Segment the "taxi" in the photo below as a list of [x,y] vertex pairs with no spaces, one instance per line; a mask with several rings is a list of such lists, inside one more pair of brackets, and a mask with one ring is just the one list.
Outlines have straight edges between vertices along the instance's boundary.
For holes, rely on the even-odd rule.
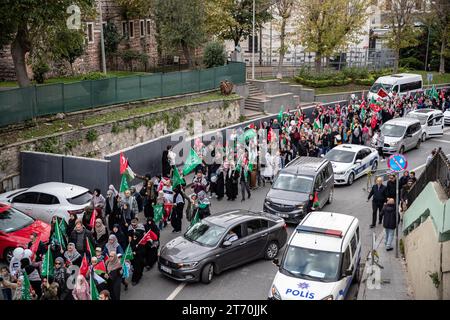
[[352,283],[359,283],[360,271],[361,242],[359,232],[359,220],[353,216],[328,212],[311,212],[301,222],[291,236],[281,260],[276,259],[272,260],[279,268],[268,294],[268,300],[344,300]]
[[345,144],[337,146],[328,152],[324,157],[331,162],[333,167],[335,185],[341,185],[345,184],[352,185],[355,180],[371,171],[375,171],[377,169],[379,162],[379,155],[376,149],[362,145]]

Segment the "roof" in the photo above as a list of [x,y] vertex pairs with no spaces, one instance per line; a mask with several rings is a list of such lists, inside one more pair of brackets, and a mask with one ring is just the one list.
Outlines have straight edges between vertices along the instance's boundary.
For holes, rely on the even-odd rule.
[[320,228],[324,229],[341,231],[343,235],[343,238],[327,235],[322,235],[314,233],[298,232],[295,233],[290,244],[295,246],[315,249],[333,252],[340,252],[343,248],[342,243],[347,242],[349,237],[353,234],[347,233],[351,226],[358,223],[358,219],[352,216],[343,214],[328,212],[312,212],[299,224],[304,226]]
[[416,118],[402,117],[403,118],[398,118],[392,119],[386,122],[385,124],[400,125],[409,125],[415,123],[419,123],[421,122],[417,119]]
[[297,157],[289,163],[286,167],[282,169],[282,172],[296,173],[305,172],[314,173],[322,166],[326,163],[328,162],[328,160],[324,158],[308,157]]
[[363,145],[347,144],[343,144],[335,147],[332,149],[341,150],[354,151],[356,152],[363,149],[370,149],[370,147]]
[[263,213],[258,213],[245,210],[237,209],[239,210],[235,210],[227,211],[223,212],[212,215],[206,218],[208,221],[214,224],[226,227],[233,224],[237,223],[244,222],[253,218],[263,217],[268,218],[272,220],[284,220],[281,218]]
[[71,198],[79,195],[89,191],[88,189],[80,186],[69,184],[57,182],[49,182],[47,183],[39,184],[32,187],[27,190],[27,192],[37,192],[48,193],[56,196],[60,196],[66,198]]
[[422,109],[414,110],[407,114],[412,114],[410,113],[417,114],[421,114],[438,113],[442,113],[442,111],[434,109],[426,108],[427,109]]
[[422,79],[421,75],[416,74],[400,73],[401,74],[396,74],[392,75],[379,77],[376,81],[376,82],[380,82],[388,84],[392,84],[398,80],[400,79],[415,78],[420,77],[421,81]]

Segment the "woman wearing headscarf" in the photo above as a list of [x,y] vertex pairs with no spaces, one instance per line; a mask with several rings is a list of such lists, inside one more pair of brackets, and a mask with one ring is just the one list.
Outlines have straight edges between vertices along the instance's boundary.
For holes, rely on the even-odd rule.
[[115,235],[118,241],[118,242],[122,248],[126,248],[128,241],[119,224],[115,224],[112,229],[111,233],[109,234],[114,235]]
[[120,300],[121,285],[122,279],[122,266],[120,261],[115,251],[111,251],[109,254],[109,258],[106,262],[106,267],[108,283],[109,291],[111,294],[112,300]]
[[136,234],[133,234],[132,239],[130,243],[130,247],[133,253],[134,258],[130,261],[133,267],[133,272],[131,281],[133,286],[138,284],[142,276],[143,271],[144,267],[145,253],[145,245],[143,245],[139,244],[139,243],[142,238],[138,233],[134,233]]
[[90,205],[97,211],[97,217],[99,217],[103,219],[103,213],[106,203],[106,201],[104,197],[101,193],[101,190],[97,188],[94,190]]
[[101,267],[100,269],[98,265],[101,261],[98,260],[97,257],[92,257],[91,260],[91,265],[89,268],[89,275],[93,275],[95,284],[98,291],[99,292],[108,288],[105,275],[106,275],[106,273]]
[[116,224],[120,223],[122,219],[121,212],[119,205],[119,200],[118,198],[119,196],[115,194],[113,190],[107,190],[107,195],[105,207],[105,218],[107,215],[108,219],[108,224],[109,230],[112,230],[113,226]]
[[181,186],[178,185],[174,190],[175,194],[174,195],[174,199],[175,205],[173,209],[171,221],[172,227],[173,225],[173,230],[172,232],[176,233],[180,233],[182,228],[182,220],[184,207],[185,201],[184,203],[184,198],[181,193]]
[[91,300],[90,292],[90,288],[88,283],[84,276],[80,274],[78,274],[75,286],[72,292],[72,295],[75,300]]
[[67,249],[67,250],[64,254],[65,261],[66,266],[75,265],[80,266],[82,261],[82,258],[79,252],[76,250],[75,245],[74,243],[69,243]]
[[157,238],[157,240],[152,242],[147,242],[145,246],[145,265],[148,271],[149,270],[150,270],[158,260],[158,255],[157,257],[159,245],[160,231],[159,229],[153,220],[153,219],[149,218],[148,220],[147,218],[147,223],[144,225],[146,233],[151,230],[152,230],[152,232],[156,234]]
[[[13,300],[22,300],[22,285],[24,280],[24,276],[19,276],[16,283],[8,281],[9,280],[4,279],[0,282],[3,286],[4,287],[13,290]],[[37,298],[36,294],[32,290],[30,294],[32,299],[32,300],[36,300]]]
[[61,300],[65,300],[67,296],[68,292],[67,283],[67,277],[68,277],[66,269],[64,264],[64,260],[62,257],[58,257],[55,259],[54,270],[54,280],[59,286],[59,290],[58,295],[60,299]]
[[113,234],[112,233],[109,237],[108,241],[105,245],[104,249],[103,250],[103,254],[109,256],[111,252],[114,252],[118,254],[122,254],[124,253],[123,249],[119,243],[117,237]]
[[39,268],[32,264],[29,258],[24,258],[20,261],[21,265],[22,272],[27,274],[32,288],[35,292],[38,298],[39,300],[42,294],[42,290],[41,285],[42,283],[39,271]]
[[93,237],[97,247],[103,247],[106,243],[108,240],[108,231],[100,218],[96,219],[96,220],[93,232]]

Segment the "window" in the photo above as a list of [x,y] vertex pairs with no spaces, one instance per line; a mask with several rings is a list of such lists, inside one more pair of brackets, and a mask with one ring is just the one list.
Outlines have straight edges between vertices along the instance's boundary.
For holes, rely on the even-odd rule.
[[322,174],[318,174],[316,178],[314,189],[316,190],[321,186],[322,186],[323,183]]
[[0,231],[7,233],[13,232],[24,228],[32,224],[34,221],[32,218],[21,212],[13,208],[11,208],[1,213],[0,216]]
[[93,23],[87,23],[87,37],[88,43],[93,43],[94,41],[94,36]]
[[146,32],[147,36],[151,34],[151,22],[150,20],[146,20]]
[[344,272],[350,268],[351,262],[351,258],[350,247],[347,247],[346,251],[345,252],[343,257],[342,268],[342,274],[344,274]]
[[356,254],[357,244],[356,233],[351,240],[350,243],[351,248],[353,256],[354,255]]
[[145,35],[145,25],[144,20],[140,20],[140,37],[144,37]]
[[252,38],[254,37],[250,36],[248,38],[249,43],[248,41],[248,52],[253,52],[253,48],[254,50],[254,52],[257,53],[258,51],[258,36],[255,36],[255,46],[256,47],[252,48],[253,42]]
[[359,230],[359,225],[356,230],[356,233],[357,239],[360,239]]
[[129,38],[134,38],[134,23],[133,21],[129,21]]
[[122,23],[122,33],[123,37],[126,37],[127,35],[127,23],[128,22],[124,21]]
[[443,116],[439,116],[439,115],[431,119],[430,120],[428,124],[430,126],[441,126],[443,123]]
[[29,192],[18,195],[14,198],[13,198],[12,202],[15,203],[21,203],[34,204],[37,202],[38,194],[37,192]]
[[358,152],[355,160],[362,160],[364,158],[364,154],[363,150],[362,150]]
[[84,205],[88,204],[91,200],[92,199],[92,195],[90,192],[86,192],[84,193],[79,195],[75,197],[66,200],[71,204],[76,205]]
[[59,204],[59,200],[54,196],[49,194],[41,193],[40,192],[38,201],[37,203],[41,205],[52,205]]
[[254,234],[262,230],[261,220],[260,219],[256,219],[247,222],[247,236]]
[[395,85],[392,90],[392,92],[398,92],[399,86],[397,85]]

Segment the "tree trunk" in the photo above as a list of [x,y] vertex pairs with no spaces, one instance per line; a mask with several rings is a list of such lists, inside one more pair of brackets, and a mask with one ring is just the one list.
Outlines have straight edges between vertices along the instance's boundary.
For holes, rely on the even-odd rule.
[[187,45],[183,43],[182,46],[183,51],[185,58],[187,61],[189,68],[193,67],[192,66],[192,59],[190,49]]
[[30,42],[27,35],[26,26],[19,26],[18,32],[17,32],[16,36],[11,45],[11,54],[13,59],[16,75],[17,81],[20,87],[26,87],[30,85],[30,81],[27,74],[25,57],[27,52],[29,52],[31,47]]
[[396,48],[395,51],[395,56],[393,69],[393,73],[397,73],[398,72],[399,62],[399,53],[400,49],[398,48]]
[[283,65],[286,48],[285,47],[285,43],[286,31],[285,33],[286,25],[286,19],[283,18],[281,25],[280,40],[280,58],[278,64],[278,70],[277,77],[278,79],[282,79],[283,78],[282,71],[282,65]]
[[445,30],[441,33],[443,33],[441,41],[440,59],[439,72],[440,74],[444,74],[445,72],[445,55],[444,57],[445,50],[447,43],[447,39]]
[[321,71],[321,62],[322,54],[320,52],[316,52],[315,55],[315,69],[316,73],[320,73]]

